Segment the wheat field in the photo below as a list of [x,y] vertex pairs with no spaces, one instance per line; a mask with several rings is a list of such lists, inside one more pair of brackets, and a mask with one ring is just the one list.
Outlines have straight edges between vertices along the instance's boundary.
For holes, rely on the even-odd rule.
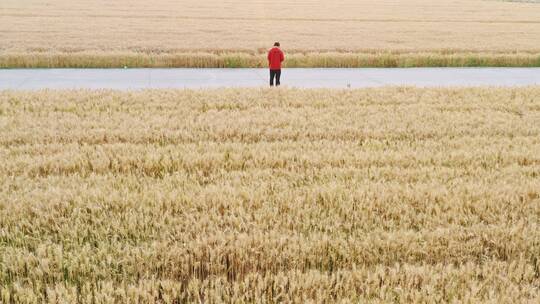
[[[0,67],[81,67],[80,61],[87,61],[83,67],[155,66],[178,67],[219,67],[223,66],[256,67],[264,60],[264,52],[276,41],[280,41],[287,52],[301,61],[292,62],[290,66],[338,67],[347,65],[347,57],[360,57],[354,66],[395,66],[388,57],[405,61],[414,66],[423,66],[452,64],[452,66],[489,65],[540,66],[540,4],[481,0],[443,0],[439,1],[417,0],[349,0],[327,1],[260,0],[256,1],[182,0],[125,0],[109,1],[57,0],[53,1],[31,0],[2,0],[0,6]],[[361,59],[369,55],[376,57],[375,63]],[[249,60],[234,62],[236,57],[248,57]],[[488,60],[494,56],[503,56],[504,60]],[[462,58],[458,60],[449,61],[448,56]],[[330,60],[312,60],[321,56]]]
[[0,91],[0,303],[439,303],[538,303],[540,296],[540,87],[445,89],[392,88],[353,90],[250,89],[117,91]]

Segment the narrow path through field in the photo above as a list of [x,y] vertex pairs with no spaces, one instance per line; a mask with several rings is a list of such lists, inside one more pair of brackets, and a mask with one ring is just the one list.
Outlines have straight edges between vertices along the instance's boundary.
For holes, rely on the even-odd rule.
[[[0,89],[69,89],[74,88],[107,89],[185,88],[236,87],[258,87],[267,85],[268,71],[264,69],[7,69],[0,71]],[[309,88],[354,88],[388,86],[408,86],[431,87],[466,86],[517,86],[540,85],[540,68],[418,68],[396,69],[363,68],[365,69],[287,69],[283,71],[282,82],[283,86]]]

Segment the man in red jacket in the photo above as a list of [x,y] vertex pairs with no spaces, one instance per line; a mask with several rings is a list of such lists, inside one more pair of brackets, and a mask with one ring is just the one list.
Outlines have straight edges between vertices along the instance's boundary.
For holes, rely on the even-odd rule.
[[280,48],[280,43],[276,42],[273,47],[269,52],[267,57],[269,62],[270,72],[270,86],[274,86],[274,77],[276,80],[276,86],[280,86],[281,66],[281,65],[285,58],[283,53]]

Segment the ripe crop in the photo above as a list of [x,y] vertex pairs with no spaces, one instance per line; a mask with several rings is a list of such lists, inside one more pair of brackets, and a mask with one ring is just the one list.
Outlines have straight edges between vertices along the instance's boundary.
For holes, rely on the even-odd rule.
[[181,303],[376,302],[538,302],[540,291],[540,87],[504,89],[500,88],[435,89],[395,88],[348,90],[255,89],[114,91],[0,91],[0,303]]
[[439,0],[435,2],[423,0],[343,0],[322,2],[318,0],[261,0],[257,1],[183,0],[117,0],[113,2],[105,0],[84,1],[78,0],[33,1],[3,0],[0,12],[0,68],[31,67],[250,67],[266,66],[263,53],[276,41],[280,41],[292,60],[287,60],[288,66],[328,67],[405,66],[540,66],[540,4],[481,0]]

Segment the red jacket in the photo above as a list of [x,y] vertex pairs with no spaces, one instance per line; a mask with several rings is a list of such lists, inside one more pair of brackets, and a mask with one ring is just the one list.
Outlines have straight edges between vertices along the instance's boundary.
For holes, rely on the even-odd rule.
[[285,59],[284,54],[278,47],[273,47],[269,52],[267,57],[269,62],[269,66],[271,70],[277,70],[281,69],[281,64],[284,60]]

